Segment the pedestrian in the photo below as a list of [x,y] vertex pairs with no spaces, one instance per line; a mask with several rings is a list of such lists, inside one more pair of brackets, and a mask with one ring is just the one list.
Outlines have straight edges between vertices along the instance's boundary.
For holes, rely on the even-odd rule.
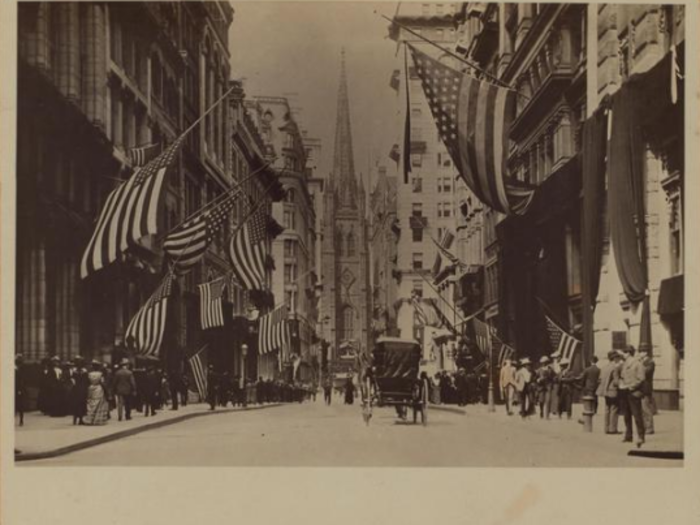
[[218,404],[219,398],[219,392],[220,384],[219,374],[215,372],[213,364],[208,364],[207,383],[207,400],[210,406],[210,410],[213,412]]
[[559,383],[559,402],[558,415],[560,419],[566,412],[567,419],[572,419],[572,411],[574,387],[577,380],[577,378],[570,368],[570,362],[568,358],[562,358],[559,363],[560,367],[560,372],[558,377]]
[[118,420],[121,422],[124,416],[126,420],[131,420],[132,402],[137,393],[137,386],[134,374],[129,368],[129,359],[123,358],[120,363],[120,367],[115,373],[112,379],[111,389],[116,401],[116,405]]
[[554,373],[550,365],[550,360],[548,356],[542,356],[540,359],[540,366],[537,371],[536,376],[536,383],[537,401],[540,411],[540,418],[550,419],[551,395]]
[[655,369],[655,363],[649,351],[640,349],[639,354],[639,358],[645,370],[645,380],[642,389],[643,395],[641,404],[645,430],[645,435],[649,435],[654,434],[654,416],[657,411],[653,396],[653,385]]
[[324,393],[324,400],[326,405],[330,405],[332,400],[332,386],[333,388],[332,381],[330,375],[326,374],[324,381],[323,387]]
[[633,419],[637,429],[637,448],[641,447],[645,441],[645,431],[644,422],[642,414],[641,402],[644,395],[643,386],[646,379],[644,366],[635,355],[635,350],[633,346],[628,345],[625,350],[625,358],[621,370],[621,374],[618,395],[620,403],[620,408],[623,413],[625,425],[625,434],[623,442],[633,442]]
[[105,425],[109,417],[109,408],[104,381],[103,367],[101,363],[97,361],[92,361],[92,369],[88,374],[88,381],[89,383],[87,395],[86,412],[84,419],[85,424],[94,426]]
[[186,373],[180,373],[179,376],[180,380],[179,384],[180,390],[180,397],[181,395],[180,402],[183,407],[187,406],[188,402],[189,390],[189,378]]
[[157,368],[153,364],[147,367],[144,382],[144,391],[143,395],[144,407],[144,415],[145,417],[157,415],[157,410],[160,405],[160,394],[162,379]]
[[530,361],[527,357],[520,360],[520,366],[516,373],[516,382],[515,384],[519,399],[520,407],[520,416],[524,419],[530,415],[532,411],[531,401],[532,401],[530,394],[532,378],[532,373],[530,369]]
[[50,360],[50,364],[47,371],[46,394],[46,405],[48,415],[52,417],[61,417],[67,414],[65,403],[64,387],[63,382],[63,372],[60,365],[60,360],[58,356],[53,356]]
[[553,416],[559,416],[559,403],[561,386],[559,379],[561,372],[561,367],[560,365],[561,357],[560,353],[556,352],[550,355],[550,366],[553,372],[552,383],[550,397],[550,414]]
[[355,387],[352,381],[352,377],[347,377],[345,385],[345,404],[352,405],[354,402],[354,397]]
[[170,393],[171,403],[171,410],[176,411],[179,409],[179,400],[181,388],[179,383],[180,383],[180,373],[174,370],[170,370],[166,376],[166,379]]
[[169,384],[163,369],[159,366],[156,370],[157,370],[158,380],[158,391],[157,408],[160,410],[171,404],[171,400]]
[[[601,370],[598,365],[598,359],[595,355],[591,357],[591,364],[583,370],[577,381],[580,386],[582,396],[584,397],[592,398],[593,402],[593,413],[597,415],[598,399],[596,394],[600,382]],[[583,424],[583,419],[579,419],[579,423]]]
[[515,385],[516,379],[516,368],[514,367],[511,359],[505,359],[500,372],[499,384],[501,393],[501,396],[505,403],[506,411],[509,416],[513,413],[512,409],[516,391]]
[[24,414],[26,406],[27,390],[26,368],[24,362],[23,354],[17,354],[15,358],[15,416],[18,416],[19,420],[19,426],[24,426]]
[[114,374],[118,369],[120,365],[114,365],[113,370],[107,363],[103,363],[102,367],[103,377],[103,385],[105,390],[105,394],[107,399],[108,411],[108,419],[111,419],[111,411],[116,408],[116,399],[113,392],[112,387],[112,381]]
[[620,371],[622,358],[617,351],[613,350],[608,353],[608,362],[601,370],[600,380],[596,395],[604,397],[605,405],[605,423],[604,425],[606,434],[618,434],[618,389],[620,378]]
[[85,416],[87,411],[87,405],[88,391],[90,384],[88,377],[88,371],[84,363],[82,356],[76,356],[74,359],[74,370],[72,376],[73,386],[71,392],[70,402],[73,419],[73,425],[83,425]]

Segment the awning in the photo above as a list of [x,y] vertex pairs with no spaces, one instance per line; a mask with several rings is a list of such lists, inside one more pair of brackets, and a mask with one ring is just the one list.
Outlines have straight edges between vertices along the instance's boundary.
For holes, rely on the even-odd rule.
[[657,311],[660,316],[669,316],[683,313],[684,307],[684,276],[681,274],[661,281],[660,294],[659,292]]

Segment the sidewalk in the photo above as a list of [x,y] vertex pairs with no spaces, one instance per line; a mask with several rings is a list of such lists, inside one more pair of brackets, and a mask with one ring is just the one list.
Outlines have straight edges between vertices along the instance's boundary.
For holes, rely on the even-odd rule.
[[608,435],[604,433],[604,416],[599,407],[599,413],[593,417],[593,433],[587,433],[583,431],[583,426],[577,422],[582,414],[582,404],[574,404],[573,409],[573,415],[571,420],[567,420],[566,416],[561,418],[540,419],[539,413],[525,420],[516,414],[508,416],[503,405],[496,405],[496,413],[489,413],[487,405],[467,405],[466,410],[466,416],[489,418],[505,425],[516,425],[527,428],[531,432],[536,435],[553,437],[585,443],[595,447],[615,448],[626,452],[630,455],[661,455],[665,453],[683,453],[684,427],[683,423],[684,413],[680,411],[660,411],[654,418],[655,433],[646,437],[646,442],[639,450],[634,443],[622,443],[625,428],[623,417],[619,418],[618,427],[619,435]]
[[156,416],[146,417],[141,413],[133,411],[131,420],[117,421],[116,409],[112,411],[112,418],[104,426],[73,426],[71,416],[53,418],[37,412],[27,413],[24,418],[24,426],[20,427],[15,422],[15,461],[24,461],[49,458],[59,456],[119,439],[153,429],[178,423],[192,418],[250,410],[257,410],[279,406],[280,403],[261,405],[252,405],[248,407],[224,408],[219,407],[214,411],[209,411],[209,404],[197,403],[181,407],[176,411],[168,408],[157,412]]

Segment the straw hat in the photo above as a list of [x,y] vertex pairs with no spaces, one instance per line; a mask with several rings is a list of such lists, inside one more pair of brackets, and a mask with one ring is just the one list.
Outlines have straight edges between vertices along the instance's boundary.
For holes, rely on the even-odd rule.
[[546,356],[542,356],[539,361],[542,364],[548,363],[550,362],[550,358]]

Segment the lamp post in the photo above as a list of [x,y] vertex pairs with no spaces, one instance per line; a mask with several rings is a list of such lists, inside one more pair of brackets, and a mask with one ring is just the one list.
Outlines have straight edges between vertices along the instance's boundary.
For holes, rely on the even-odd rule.
[[[488,369],[489,375],[488,398],[488,412],[495,412],[494,386],[493,370],[492,363],[493,361],[492,356],[493,350],[492,345],[490,340],[489,342],[489,358]],[[490,339],[490,333],[488,338]]]
[[241,351],[242,363],[241,365],[242,371],[240,379],[241,383],[241,387],[245,387],[245,382],[247,375],[247,362],[248,346],[245,342],[241,346]]

